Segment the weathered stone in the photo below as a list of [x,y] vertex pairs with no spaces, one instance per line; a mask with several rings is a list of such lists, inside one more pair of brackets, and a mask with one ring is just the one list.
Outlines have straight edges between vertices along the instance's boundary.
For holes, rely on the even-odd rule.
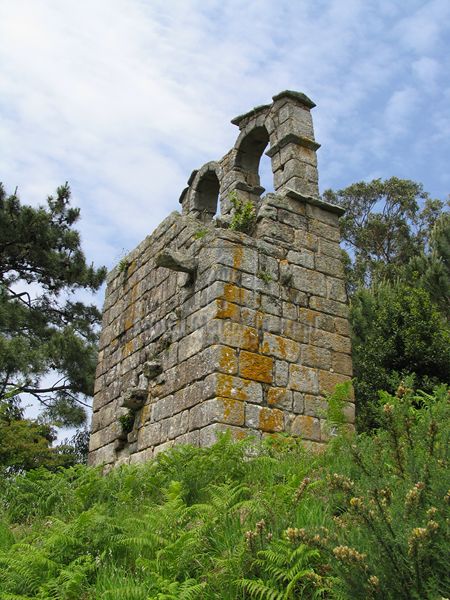
[[202,350],[203,346],[203,329],[198,329],[189,335],[180,340],[178,347],[178,358],[179,362],[182,362],[193,356]]
[[291,429],[290,433],[293,435],[300,436],[305,439],[316,441],[319,441],[321,438],[321,433],[320,420],[311,416],[303,415],[299,415],[294,418],[291,424]]
[[275,374],[274,383],[278,386],[283,386],[281,387],[287,386],[289,378],[289,364],[284,361],[276,360],[274,368]]
[[292,364],[290,367],[289,387],[294,390],[307,393],[314,394],[319,392],[319,382],[317,369],[312,368],[300,365]]
[[263,396],[261,383],[247,379],[216,373],[207,377],[204,382],[202,399],[211,398],[215,396],[225,397],[244,401],[252,403],[256,403],[260,404],[263,400]]
[[140,450],[155,446],[160,443],[161,439],[161,423],[148,423],[145,427],[141,428],[138,433],[138,449]]
[[295,362],[298,360],[300,351],[300,344],[291,339],[280,336],[278,336],[268,333],[264,333],[263,342],[261,348],[262,353],[290,362]]
[[191,274],[195,273],[197,266],[196,260],[190,257],[186,257],[183,253],[166,249],[156,257],[156,266],[167,268],[174,271],[179,271]]
[[[327,288],[327,297],[338,302],[347,303],[347,294],[344,281],[339,279],[328,277],[326,282]],[[335,276],[339,278],[339,274],[336,270]]]
[[259,237],[272,239],[288,243],[292,243],[294,240],[294,231],[289,225],[277,222],[270,219],[262,219],[257,225],[256,232]]
[[139,452],[137,452],[133,454],[129,457],[129,463],[132,464],[137,464],[144,463],[152,459],[153,457],[153,449],[151,448],[146,448],[146,449]]
[[252,353],[241,350],[239,358],[239,372],[241,376],[246,379],[270,383],[273,381],[273,359],[256,353]]
[[156,361],[148,361],[144,363],[143,368],[143,373],[147,378],[152,379],[159,375],[162,371],[162,366],[160,362]]
[[173,416],[170,420],[168,436],[169,439],[173,439],[178,437],[187,432],[189,424],[189,410],[184,411]]
[[206,401],[190,410],[189,425],[189,430],[198,429],[214,422],[219,422],[234,425],[244,425],[244,402],[242,401],[229,398],[215,398]]
[[325,418],[327,413],[328,405],[327,401],[323,397],[306,394],[304,397],[304,414],[309,416],[313,416],[321,418]]
[[132,410],[136,410],[141,407],[147,399],[148,389],[132,388],[124,392],[124,393],[121,399],[120,406],[131,409]]
[[[235,120],[241,130],[234,148],[219,161],[210,161],[193,173],[181,197],[182,215],[174,212],[124,260],[125,268],[116,268],[108,277],[95,387],[90,464],[131,464],[148,460],[176,444],[211,445],[220,431],[230,430],[237,440],[252,432],[258,439],[284,431],[302,436],[308,448],[322,448],[329,435],[324,419],[325,397],[339,381],[348,381],[352,373],[346,293],[340,256],[338,219],[343,210],[319,199],[316,150],[310,111],[314,104],[302,94],[286,91],[274,97],[272,104],[254,109]],[[241,202],[251,202],[257,211],[254,226],[244,233],[230,229],[236,210],[229,195],[232,190]],[[262,198],[257,165],[268,141],[276,192]],[[350,392],[344,411],[349,429],[354,421],[354,398]],[[122,427],[118,419],[130,411],[135,420],[131,431]],[[212,219],[220,211],[220,219]]]
[[219,423],[215,423],[201,429],[199,433],[199,445],[207,447],[213,445],[217,440],[219,434],[226,432],[230,432],[234,440],[241,440],[249,436],[253,432],[250,432],[244,428],[236,427]]
[[354,402],[346,402],[344,406],[344,416],[347,423],[354,423],[355,421],[355,406]]
[[153,422],[161,421],[163,419],[173,416],[174,406],[174,399],[172,395],[156,401],[152,406],[151,417]]
[[311,220],[309,232],[315,234],[319,238],[324,238],[330,241],[334,241],[338,242],[340,238],[339,230],[338,227],[331,226],[317,220]]
[[245,423],[247,427],[267,432],[279,432],[283,431],[284,425],[283,412],[279,409],[263,407],[256,405],[247,405],[245,413]]
[[287,259],[290,263],[310,269],[315,269],[314,260],[314,254],[311,250],[303,249],[299,251],[289,251],[287,255]]
[[312,309],[332,315],[344,318],[348,318],[348,306],[343,303],[315,296],[310,297],[310,306]]
[[336,373],[324,371],[319,371],[319,394],[331,394],[334,390],[336,385],[342,383],[349,381],[351,377]]
[[331,368],[337,373],[343,374],[345,375],[352,376],[353,374],[352,360],[350,355],[337,352],[332,354]]
[[270,407],[274,407],[283,409],[288,410],[292,410],[292,392],[284,388],[280,388],[270,387],[267,393],[267,402]]
[[326,279],[323,274],[313,270],[304,268],[293,264],[293,272],[291,285],[301,291],[302,291],[320,296],[326,296],[327,291],[326,286]]
[[153,453],[154,459],[158,454],[166,452],[174,446],[175,441],[173,440],[169,440],[159,445],[154,448]]
[[308,344],[301,346],[301,364],[305,366],[318,368],[327,370],[331,368],[332,354],[329,350]]
[[310,340],[311,344],[332,350],[337,352],[350,354],[351,350],[351,343],[350,338],[318,329],[314,329],[311,333]]
[[105,465],[114,463],[116,459],[115,443],[111,443],[107,445],[94,450],[90,447],[88,459],[88,465]]
[[304,414],[305,400],[304,394],[294,391],[293,394],[293,405],[292,407],[293,413],[298,414]]
[[114,422],[106,427],[96,432],[91,434],[89,446],[89,450],[92,451],[109,444],[119,438],[122,434],[122,425],[118,422]]
[[214,344],[224,344],[236,348],[244,349],[250,351],[257,351],[259,342],[258,339],[258,333],[256,329],[241,324],[214,318],[205,328],[205,343]]

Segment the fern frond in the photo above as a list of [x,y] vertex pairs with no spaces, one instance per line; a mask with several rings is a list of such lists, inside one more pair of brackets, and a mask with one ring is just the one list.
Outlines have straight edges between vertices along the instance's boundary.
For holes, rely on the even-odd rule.
[[250,597],[259,600],[284,600],[284,593],[272,588],[261,580],[255,580],[247,579],[243,578],[238,582],[241,587],[250,594]]

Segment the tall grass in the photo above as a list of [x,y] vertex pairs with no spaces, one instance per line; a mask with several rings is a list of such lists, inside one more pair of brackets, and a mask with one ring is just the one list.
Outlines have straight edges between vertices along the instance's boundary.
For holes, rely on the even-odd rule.
[[119,600],[207,600],[323,598],[350,599],[440,599],[450,596],[450,583],[447,569],[449,494],[448,446],[449,424],[448,393],[443,387],[432,396],[401,391],[401,397],[383,396],[384,428],[372,437],[340,433],[322,455],[306,451],[299,440],[279,436],[259,445],[249,440],[234,443],[225,435],[211,448],[178,447],[145,465],[122,467],[102,476],[99,470],[79,466],[53,473],[41,469],[0,482],[0,599]]

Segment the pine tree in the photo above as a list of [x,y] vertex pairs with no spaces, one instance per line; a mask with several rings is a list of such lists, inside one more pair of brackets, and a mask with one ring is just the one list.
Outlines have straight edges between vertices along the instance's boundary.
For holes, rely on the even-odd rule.
[[[79,217],[79,209],[70,206],[70,189],[67,183],[57,189],[55,197],[48,197],[46,206],[33,207],[22,204],[16,194],[8,195],[0,183],[0,402],[10,406],[24,393],[30,394],[43,405],[46,418],[59,425],[80,425],[86,420],[85,407],[93,391],[93,379],[97,352],[96,348],[100,311],[93,305],[86,304],[76,299],[75,292],[87,290],[94,292],[99,289],[106,276],[106,269],[88,265],[81,247],[80,235],[73,227]],[[45,383],[51,376],[55,376],[50,384]]]

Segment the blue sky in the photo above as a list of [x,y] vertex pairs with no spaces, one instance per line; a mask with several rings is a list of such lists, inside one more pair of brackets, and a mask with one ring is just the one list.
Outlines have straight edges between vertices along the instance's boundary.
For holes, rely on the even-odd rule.
[[287,88],[304,92],[318,104],[313,113],[317,141],[323,145],[318,153],[320,190],[342,188],[355,181],[396,176],[420,181],[434,197],[446,199],[450,191],[450,0],[89,0],[1,0],[0,9],[0,179],[11,192],[18,186],[23,203],[39,204],[62,182],[70,181],[74,204],[81,208],[80,230],[88,259],[112,267],[178,205],[178,198],[192,170],[207,161],[219,158],[234,144],[238,131],[229,119],[257,105],[270,102],[272,95]]
[[111,267],[157,225],[170,211],[178,208],[178,197],[192,169],[223,155],[233,144],[238,132],[229,119],[258,104],[270,102],[272,95],[284,89],[302,90],[318,104],[313,113],[317,140],[323,145],[318,154],[321,190],[346,186],[354,181],[395,175],[420,181],[433,196],[445,199],[450,191],[450,2],[446,0],[270,0],[163,0],[3,0],[0,5],[0,178],[11,192],[17,185],[23,202],[37,204],[67,179],[72,187],[74,204],[81,206],[83,245],[90,259]]

